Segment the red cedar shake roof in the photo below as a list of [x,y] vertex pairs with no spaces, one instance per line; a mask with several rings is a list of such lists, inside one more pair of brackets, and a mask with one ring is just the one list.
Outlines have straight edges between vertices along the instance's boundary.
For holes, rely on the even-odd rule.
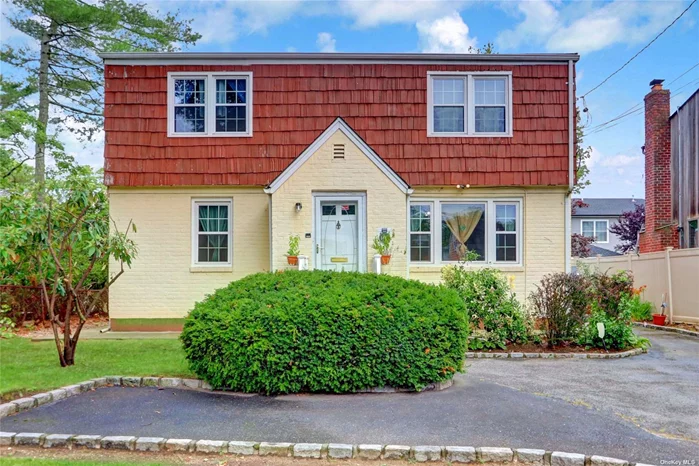
[[[556,61],[545,55],[543,59],[519,56],[470,57],[467,64],[453,64],[454,56],[440,61],[429,55],[401,55],[401,61],[376,55],[279,54],[256,60],[265,55],[217,54],[175,54],[141,55],[144,61],[134,60],[139,55],[107,54],[105,58],[105,183],[111,186],[139,186],[268,185],[337,118],[341,117],[400,176],[412,187],[466,184],[478,186],[568,185],[568,60],[577,61],[577,55],[566,55]],[[511,71],[513,88],[513,137],[427,138],[427,71]],[[253,75],[253,137],[167,137],[167,73],[182,71],[251,71]],[[347,59],[353,63],[338,62],[338,57]],[[323,61],[317,64],[309,56]]]

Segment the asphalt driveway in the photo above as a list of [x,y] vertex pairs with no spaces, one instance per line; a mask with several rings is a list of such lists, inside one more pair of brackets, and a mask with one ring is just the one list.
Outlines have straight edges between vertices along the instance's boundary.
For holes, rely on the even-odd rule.
[[699,342],[685,337],[645,332],[655,344],[650,354],[622,360],[528,360],[524,361],[470,360],[467,374],[458,376],[453,387],[445,391],[416,394],[300,395],[274,397],[246,396],[167,389],[111,387],[101,389],[37,408],[2,420],[2,431],[12,431],[116,435],[157,436],[173,438],[306,442],[380,443],[528,447],[612,456],[636,462],[656,463],[699,459]]

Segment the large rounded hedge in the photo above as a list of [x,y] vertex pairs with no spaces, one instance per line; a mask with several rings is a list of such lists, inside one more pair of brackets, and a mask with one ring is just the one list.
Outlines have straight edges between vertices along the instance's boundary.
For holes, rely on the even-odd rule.
[[290,271],[286,272],[255,274],[234,282],[197,303],[185,322],[181,338],[190,366],[196,374],[216,388],[268,394],[302,392],[327,392],[342,393],[383,386],[402,387],[420,390],[430,383],[449,379],[462,367],[468,332],[464,303],[453,290],[385,275],[319,271]]

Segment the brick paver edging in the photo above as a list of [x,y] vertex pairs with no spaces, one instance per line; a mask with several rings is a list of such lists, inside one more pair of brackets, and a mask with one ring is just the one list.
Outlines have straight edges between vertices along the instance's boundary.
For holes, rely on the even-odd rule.
[[633,325],[650,329],[663,331],[675,333],[695,338],[699,338],[699,332],[692,331],[684,329],[672,327],[664,326],[657,325],[645,322],[633,322]]
[[519,360],[526,359],[536,359],[538,358],[549,359],[614,359],[625,358],[638,355],[648,351],[641,348],[636,348],[631,350],[614,353],[577,353],[527,352],[528,353],[520,352],[466,352],[466,359],[479,359],[483,358],[504,359],[515,359]]
[[[208,382],[196,379],[158,377],[143,377],[109,376],[94,379],[31,396],[18,399],[0,405],[0,419],[5,417],[37,407],[47,403],[61,400],[93,389],[110,386],[172,388],[214,391]],[[410,392],[415,390],[404,389],[389,387],[382,387],[371,389],[363,390],[356,393],[387,393]],[[447,389],[453,385],[453,380],[448,380],[430,384],[422,391],[439,391]]]
[[479,463],[488,462],[508,463],[513,462],[544,466],[647,466],[614,458],[536,449],[515,449],[496,447],[436,446],[420,446],[365,444],[358,445],[335,443],[326,444],[314,443],[282,443],[183,439],[168,439],[157,437],[114,436],[0,432],[0,446],[28,446],[50,448],[78,448],[160,452],[194,452],[214,454],[252,455],[309,458],[384,460],[413,460],[419,462]]

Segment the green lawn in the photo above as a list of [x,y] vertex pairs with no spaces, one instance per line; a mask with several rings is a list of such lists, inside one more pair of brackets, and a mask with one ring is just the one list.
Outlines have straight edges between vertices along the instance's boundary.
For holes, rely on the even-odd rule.
[[91,340],[79,341],[76,353],[76,362],[73,367],[60,368],[54,341],[32,342],[27,339],[15,337],[10,339],[0,339],[0,396],[5,400],[53,389],[98,377],[110,375],[194,377],[188,367],[179,340]]
[[146,463],[130,461],[131,462],[115,462],[102,460],[98,461],[74,460],[75,459],[67,460],[36,458],[24,458],[0,457],[0,465],[35,466],[70,466],[74,465],[81,466],[96,466],[100,465],[119,466],[132,466],[136,465],[141,466],[161,466],[163,463]]

